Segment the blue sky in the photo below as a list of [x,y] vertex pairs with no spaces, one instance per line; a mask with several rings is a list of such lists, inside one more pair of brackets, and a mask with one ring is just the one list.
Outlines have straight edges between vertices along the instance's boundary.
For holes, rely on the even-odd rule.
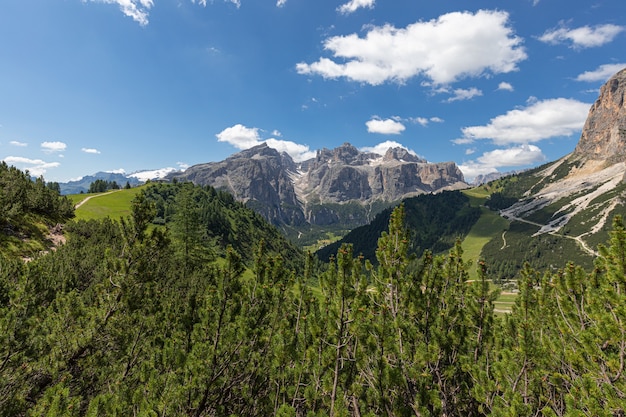
[[626,1],[516,0],[505,1],[332,0],[4,0],[0,3],[0,159],[51,181],[66,181],[100,171],[132,171],[170,167],[177,168],[223,159],[240,150],[264,142],[302,160],[324,147],[332,149],[347,141],[361,149],[378,150],[396,142],[432,162],[455,161],[469,180],[481,173],[527,168],[560,158],[574,149],[591,104],[596,100],[600,86],[614,73],[626,66]]

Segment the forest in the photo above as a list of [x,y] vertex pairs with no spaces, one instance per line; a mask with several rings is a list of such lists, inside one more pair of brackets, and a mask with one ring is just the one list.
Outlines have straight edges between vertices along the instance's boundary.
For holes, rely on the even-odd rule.
[[[611,236],[590,272],[572,263],[558,271],[538,271],[526,265],[519,278],[520,293],[510,314],[500,315],[493,310],[498,291],[487,279],[489,267],[483,260],[465,260],[458,241],[447,254],[437,255],[426,249],[420,257],[412,257],[404,204],[391,211],[387,230],[379,235],[375,264],[355,253],[351,245],[342,245],[326,264],[281,242],[279,233],[246,207],[215,190],[184,184],[151,186],[134,199],[131,216],[119,220],[71,221],[66,224],[67,243],[28,262],[4,254],[0,259],[0,416],[490,416],[624,416],[626,412],[626,229],[619,215],[614,220]],[[469,281],[467,271],[474,261],[479,263],[479,279]]]

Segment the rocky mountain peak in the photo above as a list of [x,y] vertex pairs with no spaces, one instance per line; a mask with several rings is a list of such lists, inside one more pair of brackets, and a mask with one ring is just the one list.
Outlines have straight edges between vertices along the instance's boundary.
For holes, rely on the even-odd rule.
[[626,109],[625,105],[626,89],[626,69],[623,69],[608,80],[601,88],[599,97],[591,108],[582,132],[580,140],[573,155],[592,160],[606,160],[612,163],[625,160],[626,152]]
[[262,144],[235,154],[223,161],[192,166],[183,173],[175,177],[226,190],[277,225],[298,225],[304,222],[317,225],[350,222],[355,226],[369,221],[370,209],[358,213],[339,207],[351,202],[353,207],[368,207],[375,202],[380,207],[406,197],[420,194],[467,187],[460,169],[453,163],[429,163],[401,148],[389,149],[384,157],[374,153],[362,152],[348,142],[336,148],[319,150],[315,158],[296,164],[290,156]]
[[258,145],[240,152],[231,156],[230,158],[237,158],[237,159],[241,158],[264,157],[279,157],[280,153],[275,149],[270,147],[265,143],[263,143]]
[[383,162],[392,161],[412,162],[421,163],[426,163],[427,161],[418,157],[407,150],[407,149],[399,147],[389,148],[385,154],[383,158]]

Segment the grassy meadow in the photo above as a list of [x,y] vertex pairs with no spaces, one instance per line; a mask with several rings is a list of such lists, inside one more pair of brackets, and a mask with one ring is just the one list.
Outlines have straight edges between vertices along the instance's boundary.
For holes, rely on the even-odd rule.
[[115,190],[103,193],[85,194],[76,194],[68,196],[78,208],[75,210],[76,220],[84,220],[101,219],[107,217],[115,219],[130,215],[131,200],[141,191],[142,187],[134,187],[136,188]]

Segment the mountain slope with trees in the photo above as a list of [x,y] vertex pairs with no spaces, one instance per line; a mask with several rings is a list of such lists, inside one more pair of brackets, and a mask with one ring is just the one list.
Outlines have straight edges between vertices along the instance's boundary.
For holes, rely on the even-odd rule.
[[[406,222],[405,226],[410,231],[408,236],[410,253],[418,257],[426,250],[436,253],[441,253],[450,249],[454,246],[456,240],[465,236],[481,215],[480,208],[471,206],[469,198],[458,191],[444,191],[436,194],[426,194],[402,200]],[[379,236],[387,230],[393,208],[389,208],[378,214],[371,223],[354,229],[340,240],[317,251],[316,255],[323,260],[328,260],[330,256],[335,254],[341,245],[348,243],[353,246],[355,253],[360,254],[366,259],[376,263],[376,243]]]

